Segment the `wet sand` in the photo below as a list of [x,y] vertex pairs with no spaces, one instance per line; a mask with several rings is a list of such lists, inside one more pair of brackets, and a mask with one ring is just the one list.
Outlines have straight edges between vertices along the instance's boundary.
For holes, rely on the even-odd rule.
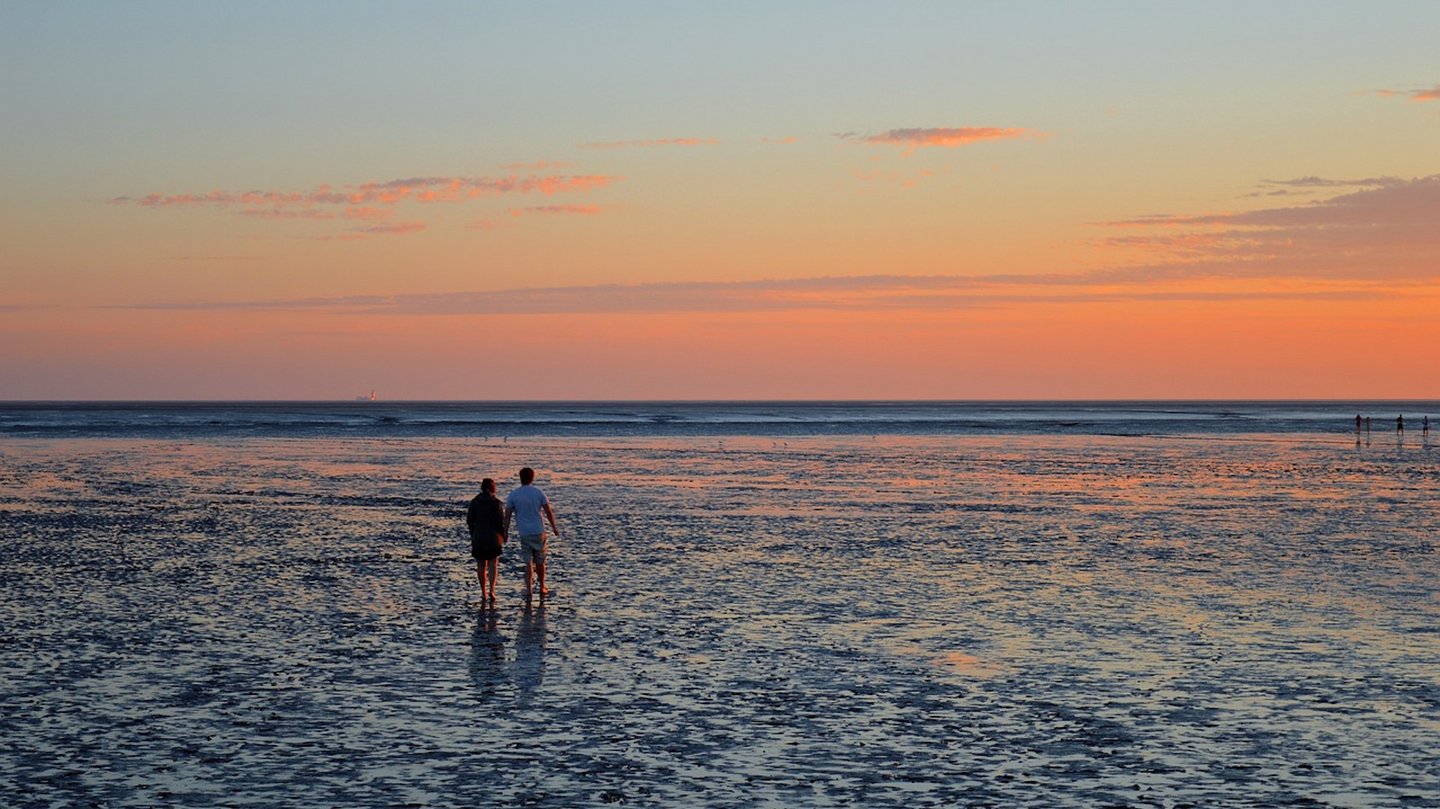
[[[1358,447],[1333,437],[1115,438],[928,438],[405,440],[17,440],[0,447],[0,731],[0,802],[12,806],[470,805],[943,806],[1440,806],[1440,453],[1413,443]],[[481,476],[503,479],[528,462],[556,504],[564,536],[552,545],[553,599],[526,609],[512,552],[506,553],[497,608],[482,608],[460,523]]]

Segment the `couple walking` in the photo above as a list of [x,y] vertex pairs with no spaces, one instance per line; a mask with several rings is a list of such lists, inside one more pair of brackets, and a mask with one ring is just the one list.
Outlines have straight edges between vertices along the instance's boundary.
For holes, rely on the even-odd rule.
[[534,470],[526,466],[519,471],[520,486],[509,493],[502,506],[495,493],[497,488],[492,478],[482,480],[481,491],[470,503],[467,512],[467,526],[470,534],[472,555],[476,561],[476,572],[482,588],[482,599],[494,604],[498,559],[510,534],[512,519],[519,534],[522,557],[526,563],[525,586],[525,601],[530,602],[532,595],[532,584],[537,585],[542,600],[548,593],[545,582],[546,538],[544,520],[548,521],[552,533],[559,536],[554,513],[544,492],[533,484]]

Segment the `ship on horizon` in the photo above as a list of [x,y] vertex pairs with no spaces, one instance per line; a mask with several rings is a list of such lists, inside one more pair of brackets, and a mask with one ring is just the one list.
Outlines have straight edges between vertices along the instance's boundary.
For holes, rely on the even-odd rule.
[[368,396],[362,395],[358,395],[354,397],[354,400],[358,402],[366,402],[364,401],[372,402],[377,401],[376,391],[372,389]]

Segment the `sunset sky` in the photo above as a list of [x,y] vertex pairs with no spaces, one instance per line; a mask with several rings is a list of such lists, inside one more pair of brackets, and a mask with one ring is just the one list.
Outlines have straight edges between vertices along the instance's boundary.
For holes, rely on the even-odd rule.
[[1440,398],[1440,2],[1079,2],[67,3],[0,1],[0,399],[347,399],[374,389],[382,399]]

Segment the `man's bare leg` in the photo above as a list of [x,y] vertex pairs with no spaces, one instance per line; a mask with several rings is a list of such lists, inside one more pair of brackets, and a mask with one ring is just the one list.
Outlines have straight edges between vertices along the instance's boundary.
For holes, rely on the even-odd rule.
[[546,564],[538,561],[535,565],[537,576],[540,595],[543,597],[549,594],[548,588],[545,585],[545,574]]
[[533,572],[536,565],[533,561],[527,561],[525,580],[525,593],[524,597],[527,602],[531,600],[532,592]]

